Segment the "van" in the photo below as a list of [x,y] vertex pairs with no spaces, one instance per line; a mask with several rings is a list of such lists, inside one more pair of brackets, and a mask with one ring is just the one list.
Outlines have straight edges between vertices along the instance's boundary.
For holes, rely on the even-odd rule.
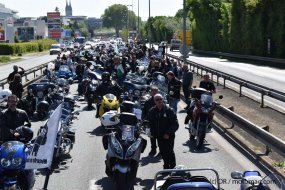
[[182,44],[181,40],[177,39],[171,39],[170,44],[170,51],[177,50],[179,50],[179,48]]

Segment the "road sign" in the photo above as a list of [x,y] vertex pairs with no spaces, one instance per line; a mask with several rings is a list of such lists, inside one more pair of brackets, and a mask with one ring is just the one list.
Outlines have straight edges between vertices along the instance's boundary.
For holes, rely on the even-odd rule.
[[48,12],[47,14],[47,18],[48,28],[49,38],[54,39],[60,39],[61,37],[61,21],[60,12]]
[[[186,50],[185,54],[186,52],[186,58],[187,56],[190,52],[191,51],[191,47],[187,45],[186,44],[186,48],[185,52]],[[179,52],[183,55],[184,55],[183,48],[184,45],[182,44],[179,49]]]

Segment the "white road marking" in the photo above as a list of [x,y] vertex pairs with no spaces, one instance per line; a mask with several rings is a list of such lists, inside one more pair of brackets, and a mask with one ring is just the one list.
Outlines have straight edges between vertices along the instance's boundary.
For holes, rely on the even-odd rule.
[[96,180],[94,179],[92,180],[90,180],[89,183],[89,190],[98,190],[98,186],[96,184]]

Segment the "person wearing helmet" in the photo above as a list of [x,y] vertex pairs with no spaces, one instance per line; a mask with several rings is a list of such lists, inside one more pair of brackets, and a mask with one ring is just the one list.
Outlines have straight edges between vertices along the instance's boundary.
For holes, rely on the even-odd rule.
[[28,117],[27,113],[23,110],[17,108],[18,99],[16,95],[12,95],[8,97],[8,108],[3,111],[3,121],[2,119],[3,125],[1,125],[1,137],[4,142],[9,140],[13,140],[14,138],[15,131],[14,131],[17,127],[22,126],[25,124],[25,126],[30,127],[31,127],[31,124]]
[[[122,89],[115,81],[111,81],[111,76],[109,72],[103,72],[101,77],[102,79],[102,83],[97,87],[96,92],[95,92],[97,96],[99,96],[103,97],[105,95],[110,93],[114,95],[118,98],[120,97],[122,90]],[[97,104],[97,109],[96,118],[100,117],[99,116],[99,111],[100,103]]]

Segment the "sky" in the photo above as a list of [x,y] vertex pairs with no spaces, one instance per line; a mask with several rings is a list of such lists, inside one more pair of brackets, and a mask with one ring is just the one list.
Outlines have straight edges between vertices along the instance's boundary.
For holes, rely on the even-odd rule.
[[[71,0],[73,11],[73,16],[84,16],[100,18],[103,13],[105,9],[114,4],[134,5],[129,7],[129,9],[134,11],[137,16],[138,10],[138,1],[139,1],[139,15],[144,22],[148,19],[149,11],[149,0],[75,0]],[[65,10],[66,0],[0,0],[0,3],[4,4],[8,8],[18,11],[18,16],[23,17],[32,17],[45,16],[47,12],[51,12],[55,10],[55,7],[58,7],[61,13],[61,15],[65,15]],[[150,0],[151,8],[151,16],[174,16],[177,11],[182,8],[183,0]]]

